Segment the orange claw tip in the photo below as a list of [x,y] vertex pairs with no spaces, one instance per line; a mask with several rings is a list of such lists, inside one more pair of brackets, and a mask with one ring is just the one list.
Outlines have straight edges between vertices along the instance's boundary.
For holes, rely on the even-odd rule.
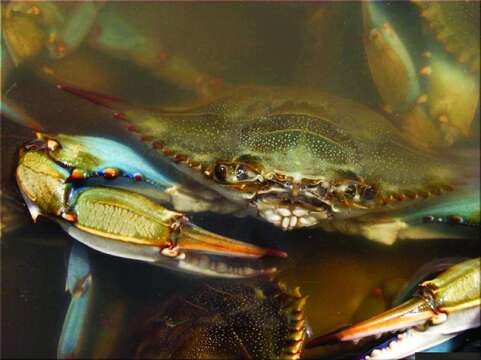
[[85,99],[97,105],[100,105],[112,109],[115,103],[123,102],[123,100],[115,97],[86,90],[71,86],[58,84],[57,87],[59,89],[65,91],[74,95]]
[[335,331],[311,340],[306,346],[306,348],[332,344],[343,341],[350,341],[357,342],[369,336],[378,336],[386,333],[393,332],[423,324],[432,319],[435,314],[428,303],[422,298],[415,297],[396,307],[388,310],[371,318],[358,323]]
[[190,223],[185,223],[176,239],[177,245],[181,251],[190,251],[208,253],[215,255],[234,257],[259,258],[267,256],[286,257],[287,253],[277,250],[269,249],[257,246],[252,244],[239,241],[210,232]]

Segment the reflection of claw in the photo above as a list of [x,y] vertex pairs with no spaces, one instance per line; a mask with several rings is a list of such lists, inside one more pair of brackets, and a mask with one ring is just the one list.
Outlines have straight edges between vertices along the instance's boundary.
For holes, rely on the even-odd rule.
[[480,326],[480,288],[481,258],[465,261],[453,266],[435,278],[420,284],[416,296],[396,307],[362,322],[317,338],[307,343],[307,348],[333,343],[347,341],[352,341],[356,342],[369,336],[380,336],[385,333],[403,331],[398,335],[372,350],[366,359],[384,359],[403,358],[416,352],[431,348],[448,340],[466,330]]

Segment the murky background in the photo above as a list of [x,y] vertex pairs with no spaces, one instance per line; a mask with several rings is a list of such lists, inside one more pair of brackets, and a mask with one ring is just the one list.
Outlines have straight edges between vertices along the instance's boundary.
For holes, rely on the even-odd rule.
[[[181,104],[222,91],[224,84],[243,84],[308,87],[330,92],[379,109],[382,102],[371,79],[362,44],[362,22],[359,3],[163,3],[132,3],[108,2],[98,9],[97,22],[76,49],[56,49],[68,53],[59,59],[35,49],[34,45],[22,44],[24,51],[33,53],[24,60],[12,59],[2,42],[2,96],[9,110],[2,115],[2,192],[8,194],[16,216],[15,230],[2,234],[2,357],[53,357],[70,296],[64,291],[67,259],[72,240],[56,225],[44,219],[33,225],[16,192],[12,176],[18,145],[33,137],[30,128],[41,128],[47,131],[104,136],[120,140],[144,153],[148,151],[115,122],[107,112],[57,89],[56,84],[65,83],[121,97],[146,106],[166,104]],[[305,230],[286,233],[258,220],[205,214],[192,216],[193,221],[206,228],[241,240],[255,242],[287,251],[290,258],[277,264],[282,270],[278,278],[290,288],[298,287],[307,296],[306,317],[314,335],[319,335],[350,322],[366,318],[387,308],[396,294],[422,265],[439,258],[476,256],[480,250],[479,239],[455,240],[400,241],[390,247],[360,238],[335,235],[317,230]],[[128,356],[131,346],[130,332],[139,314],[177,294],[181,294],[201,286],[206,280],[89,251],[96,288],[96,304],[85,352],[89,356]],[[407,38],[421,29],[417,11],[412,5],[387,3],[392,8],[395,19],[410,25],[402,30]],[[76,4],[55,2],[61,11],[68,15]],[[468,141],[477,142],[477,130]],[[30,29],[32,35],[44,31]],[[114,30],[104,29],[111,22]]]

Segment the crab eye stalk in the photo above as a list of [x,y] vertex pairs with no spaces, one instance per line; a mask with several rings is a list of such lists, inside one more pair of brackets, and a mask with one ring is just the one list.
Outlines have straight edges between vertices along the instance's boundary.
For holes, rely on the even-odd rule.
[[306,185],[306,187],[305,187],[308,191],[310,193],[314,195],[319,197],[323,197],[327,195],[330,189],[330,184],[327,182],[323,182],[318,184]]

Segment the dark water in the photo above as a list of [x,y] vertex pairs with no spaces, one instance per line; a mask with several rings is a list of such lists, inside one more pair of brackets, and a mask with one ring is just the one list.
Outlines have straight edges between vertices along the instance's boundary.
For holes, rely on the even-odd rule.
[[[68,83],[125,98],[147,106],[185,103],[203,95],[195,78],[203,78],[209,91],[214,92],[218,83],[308,87],[330,92],[379,109],[382,101],[371,78],[362,43],[362,20],[359,2],[333,3],[125,3],[113,2],[98,10],[107,20],[110,15],[140,32],[152,45],[161,61],[174,61],[180,72],[158,70],[164,65],[148,60],[150,52],[139,45],[137,51],[95,45],[95,35],[91,35],[65,58],[55,60],[42,52],[22,61],[16,67],[2,42],[2,95],[5,102],[2,117],[2,192],[12,197],[18,213],[16,230],[2,234],[2,357],[54,357],[63,320],[70,298],[64,290],[67,259],[72,240],[55,224],[43,219],[36,224],[31,223],[16,191],[13,176],[18,145],[32,137],[31,128],[41,128],[46,131],[105,136],[120,140],[143,153],[148,151],[114,122],[106,112],[62,92],[54,86],[58,83]],[[193,215],[192,220],[205,228],[239,239],[281,249],[289,253],[289,258],[278,265],[281,269],[279,278],[291,288],[299,286],[302,293],[309,296],[305,311],[312,333],[317,335],[383,310],[419,267],[433,260],[448,257],[473,257],[480,253],[480,239],[427,240],[399,241],[390,247],[360,238],[309,230],[285,233],[263,222],[249,218],[225,217],[211,215]],[[98,297],[86,354],[126,356],[120,343],[129,341],[127,330],[132,314],[153,303],[160,303],[171,296],[193,288],[204,280],[89,251]],[[393,11],[393,22],[411,25],[402,27],[401,36],[410,39],[422,28],[416,8],[411,4],[385,3],[385,7]],[[62,11],[68,14],[74,4],[56,3]],[[123,29],[125,42],[139,34]],[[375,298],[376,289],[381,289],[383,296]],[[422,48],[422,43],[414,43],[413,48]],[[366,306],[365,298],[374,299]]]

